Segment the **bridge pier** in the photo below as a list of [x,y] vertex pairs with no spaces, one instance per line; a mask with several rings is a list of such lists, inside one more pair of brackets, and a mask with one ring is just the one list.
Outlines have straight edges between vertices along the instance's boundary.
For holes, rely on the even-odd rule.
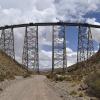
[[10,29],[2,29],[2,31],[0,41],[0,49],[6,53],[14,59],[15,59],[15,55],[14,46],[14,35],[13,28],[8,28]]
[[85,27],[79,26],[78,31],[78,43],[77,56],[77,63],[88,60],[94,53],[94,49],[92,36],[90,27]]
[[66,72],[65,71],[67,67],[66,52],[66,37],[65,32],[66,34],[65,30],[66,30],[65,26],[59,26],[55,25],[57,26],[53,26],[52,35],[52,72],[54,72],[54,69],[57,68],[61,67],[62,68],[62,72]]
[[26,27],[25,32],[24,45],[23,50],[22,61],[23,65],[24,65],[28,68],[34,67],[33,68],[34,70],[39,72],[39,64],[38,49],[38,26],[29,26],[31,27]]

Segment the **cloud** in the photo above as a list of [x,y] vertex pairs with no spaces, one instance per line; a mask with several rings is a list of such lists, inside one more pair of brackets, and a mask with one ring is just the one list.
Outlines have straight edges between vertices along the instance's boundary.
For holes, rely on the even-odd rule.
[[77,59],[77,52],[73,51],[72,49],[67,47],[66,49],[67,53],[67,66],[70,66],[76,63]]
[[99,6],[100,8],[99,4],[100,6],[100,1],[98,0],[93,1],[95,0],[57,0],[59,1],[56,0],[55,4],[57,11],[58,16],[59,14],[59,18],[63,20],[64,18],[64,20],[73,21],[82,21],[83,20],[84,22],[84,17],[83,16],[87,13],[91,11],[98,11],[100,9]]
[[67,20],[74,21],[81,21],[85,19],[83,16],[87,13],[91,11],[99,11],[100,7],[100,1],[98,0],[86,0],[88,1],[82,0],[43,0],[41,3],[41,0],[17,0],[19,1],[13,0],[9,0],[9,2],[6,0],[1,0],[0,3],[0,25],[9,24],[15,24],[29,22],[40,22],[57,21],[56,17],[62,20],[69,21]]
[[[100,29],[98,28],[91,28],[91,32],[94,40],[100,43]],[[96,25],[100,25],[100,23],[96,21],[96,18],[89,18],[87,19],[87,23],[88,23]]]

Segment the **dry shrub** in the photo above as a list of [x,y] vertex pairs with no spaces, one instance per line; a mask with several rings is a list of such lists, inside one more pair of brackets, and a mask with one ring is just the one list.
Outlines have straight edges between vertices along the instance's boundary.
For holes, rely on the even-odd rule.
[[100,97],[100,73],[96,73],[89,75],[86,79],[85,81],[88,86],[88,93],[95,95],[95,96]]

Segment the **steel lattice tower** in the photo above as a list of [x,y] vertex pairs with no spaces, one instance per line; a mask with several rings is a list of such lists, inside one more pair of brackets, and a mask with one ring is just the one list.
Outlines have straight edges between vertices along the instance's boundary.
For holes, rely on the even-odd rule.
[[85,61],[86,60],[93,55],[94,51],[93,41],[92,38],[91,29],[88,27],[83,27],[79,26],[78,39],[78,44],[77,57],[77,62]]
[[67,66],[66,55],[66,41],[65,30],[65,26],[53,26],[52,42],[52,71],[53,73],[55,66],[56,68],[59,67],[63,67],[63,71],[64,73]]
[[33,68],[35,70],[39,71],[39,66],[38,51],[38,26],[32,26],[34,27],[29,26],[28,28],[27,26],[25,32],[24,45],[22,59],[22,61],[23,65],[24,65],[28,68]]
[[1,34],[0,43],[0,49],[6,53],[14,59],[15,59],[15,55],[14,46],[14,35],[13,28],[9,28],[11,29],[3,29]]
[[87,52],[87,59],[91,57],[94,53],[94,48],[92,36],[91,32],[91,28],[89,26],[88,29],[88,39]]

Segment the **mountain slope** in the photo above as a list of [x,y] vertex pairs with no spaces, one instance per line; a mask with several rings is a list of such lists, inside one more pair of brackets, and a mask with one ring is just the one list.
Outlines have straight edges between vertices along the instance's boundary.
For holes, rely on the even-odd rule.
[[1,51],[0,52],[0,80],[3,81],[5,79],[13,79],[15,75],[16,76],[23,76],[28,74],[30,72],[26,71],[28,70],[26,69],[20,64],[16,61],[14,60],[5,53]]
[[[96,53],[91,57],[87,60],[82,62],[80,62],[77,64],[75,64],[71,66],[68,68],[68,72],[73,72],[77,73],[78,72],[80,74],[85,71],[87,73],[94,71],[99,71],[100,73],[100,51],[99,51]],[[81,69],[81,73],[80,71]]]

